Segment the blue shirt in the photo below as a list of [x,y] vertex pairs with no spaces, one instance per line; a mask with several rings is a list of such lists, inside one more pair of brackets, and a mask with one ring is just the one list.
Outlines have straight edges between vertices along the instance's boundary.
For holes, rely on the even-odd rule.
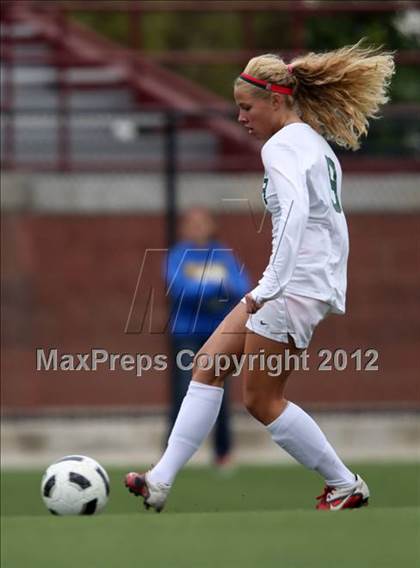
[[229,312],[250,288],[250,282],[244,269],[235,258],[231,250],[225,247],[216,241],[211,241],[202,247],[198,247],[194,242],[183,241],[175,245],[169,252],[165,268],[165,275],[171,307],[170,330],[171,334],[195,334],[210,335]]

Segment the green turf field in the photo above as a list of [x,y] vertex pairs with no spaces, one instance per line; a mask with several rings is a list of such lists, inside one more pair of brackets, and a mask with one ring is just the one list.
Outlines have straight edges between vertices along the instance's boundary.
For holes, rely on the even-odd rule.
[[313,511],[314,497],[322,490],[317,476],[298,467],[240,467],[226,477],[207,469],[187,469],[179,476],[166,510],[160,514],[144,511],[139,500],[126,492],[121,482],[124,470],[109,470],[111,478],[111,499],[105,512],[95,517],[53,517],[45,510],[39,496],[40,472],[8,472],[2,474],[2,568],[88,568],[145,566],[149,568],[253,567],[312,568],[407,568],[420,565],[420,465],[352,465],[369,483],[372,495],[370,506],[361,510],[333,513]]

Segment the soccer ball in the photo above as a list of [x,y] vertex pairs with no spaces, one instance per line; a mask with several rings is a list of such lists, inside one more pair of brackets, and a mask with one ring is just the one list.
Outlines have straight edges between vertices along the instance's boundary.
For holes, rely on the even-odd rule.
[[92,458],[80,455],[69,455],[60,459],[48,467],[42,478],[41,485],[41,496],[48,510],[55,515],[91,515],[97,513],[103,509],[107,503],[110,489],[109,478],[104,468]]

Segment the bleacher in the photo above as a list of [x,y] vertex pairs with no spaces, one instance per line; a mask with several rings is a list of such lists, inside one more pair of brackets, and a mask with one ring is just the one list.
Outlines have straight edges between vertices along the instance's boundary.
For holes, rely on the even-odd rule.
[[2,159],[7,168],[33,168],[37,170],[92,170],[123,169],[146,170],[160,168],[164,160],[168,122],[176,122],[178,161],[193,168],[202,163],[210,169],[222,166],[240,168],[234,156],[238,148],[242,164],[256,146],[239,127],[226,117],[232,107],[222,99],[151,62],[127,52],[69,20],[64,23],[51,12],[39,12],[33,5],[24,3],[6,5],[1,31],[3,58],[1,69],[3,122],[2,127]]
[[[72,17],[72,10],[88,12],[93,9],[105,12],[127,14],[133,28],[140,25],[138,7],[145,13],[154,9],[152,2],[88,2],[49,2],[21,0],[2,2],[1,42],[2,52],[1,76],[2,88],[1,106],[3,115],[1,131],[3,168],[13,171],[159,171],[167,163],[169,148],[176,146],[177,165],[185,171],[259,171],[258,145],[235,122],[235,110],[232,103],[174,72],[179,61],[215,64],[234,63],[243,65],[255,50],[246,49],[226,52],[215,49],[210,53],[190,50],[158,53],[124,47],[99,35]],[[419,153],[419,105],[414,102],[387,105],[384,111],[385,121],[373,121],[368,138],[356,156],[350,152],[339,152],[347,172],[418,172],[420,168]],[[305,18],[334,17],[345,10],[398,11],[398,1],[381,6],[371,2],[362,6],[322,2],[315,5],[300,2],[289,7],[295,43],[282,53],[287,60],[305,49],[299,27]],[[217,10],[243,9],[245,36],[251,17],[269,3],[219,3]],[[203,10],[212,8],[211,3],[172,2],[166,5],[168,10]],[[420,63],[419,50],[398,51],[397,63],[414,67]],[[285,3],[279,3],[275,10],[285,10]]]

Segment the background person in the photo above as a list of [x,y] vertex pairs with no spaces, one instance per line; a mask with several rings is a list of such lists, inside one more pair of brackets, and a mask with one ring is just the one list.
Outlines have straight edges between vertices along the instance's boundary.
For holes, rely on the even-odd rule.
[[[232,251],[216,239],[217,229],[215,219],[208,209],[194,206],[183,214],[180,228],[181,240],[169,251],[165,273],[170,301],[170,332],[173,361],[173,369],[170,386],[170,396],[169,433],[171,431],[191,379],[191,371],[182,369],[175,363],[177,353],[183,350],[192,350],[195,355],[224,318],[250,288],[248,276],[241,268]],[[230,422],[229,393],[226,388],[214,431],[214,445],[215,463],[219,466],[229,465],[232,443]]]

